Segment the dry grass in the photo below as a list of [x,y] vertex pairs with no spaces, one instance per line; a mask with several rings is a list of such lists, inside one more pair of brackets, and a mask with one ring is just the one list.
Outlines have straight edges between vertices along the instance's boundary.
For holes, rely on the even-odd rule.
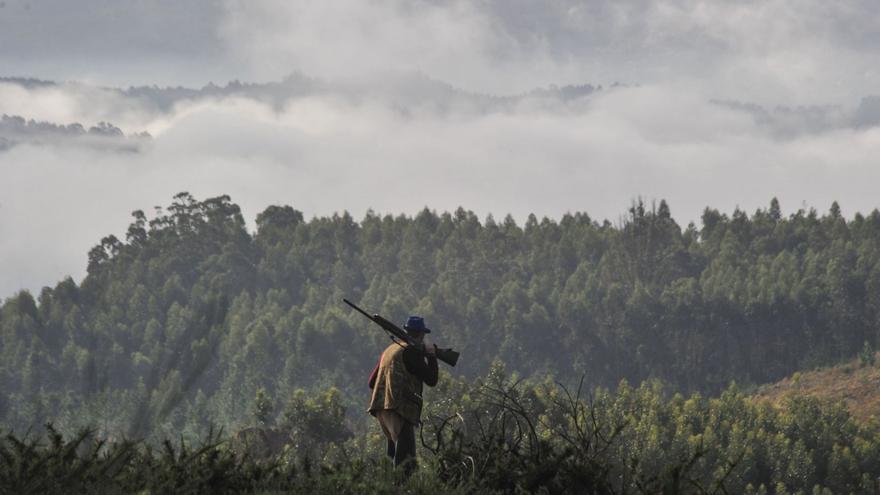
[[799,372],[778,382],[761,386],[755,395],[756,400],[766,400],[777,406],[782,405],[786,398],[796,395],[814,396],[824,401],[835,402],[844,402],[854,417],[862,421],[866,421],[873,417],[880,419],[880,364],[872,366],[868,365],[862,366],[857,359],[844,364],[814,371]]

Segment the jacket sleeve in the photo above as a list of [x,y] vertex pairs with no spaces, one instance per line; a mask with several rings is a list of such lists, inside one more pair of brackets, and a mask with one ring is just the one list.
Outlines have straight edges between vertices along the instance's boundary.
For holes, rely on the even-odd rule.
[[438,379],[438,363],[436,357],[424,356],[414,348],[406,348],[403,352],[404,363],[406,367],[407,371],[417,376],[427,385],[431,387],[436,386]]

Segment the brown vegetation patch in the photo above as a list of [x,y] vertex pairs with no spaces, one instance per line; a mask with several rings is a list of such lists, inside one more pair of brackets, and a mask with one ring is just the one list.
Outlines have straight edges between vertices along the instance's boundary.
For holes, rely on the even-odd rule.
[[861,363],[858,359],[840,365],[812,371],[798,372],[778,382],[761,386],[755,395],[755,399],[768,401],[777,406],[782,406],[787,399],[794,396],[812,396],[827,402],[843,402],[854,417],[862,421],[866,421],[873,417],[880,419],[880,367]]

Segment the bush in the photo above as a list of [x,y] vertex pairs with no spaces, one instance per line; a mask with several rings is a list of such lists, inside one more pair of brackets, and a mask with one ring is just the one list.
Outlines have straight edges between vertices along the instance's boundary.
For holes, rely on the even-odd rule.
[[[789,400],[782,409],[754,401],[733,386],[716,398],[669,396],[660,382],[646,383],[635,389],[624,382],[614,391],[600,389],[587,394],[581,386],[569,389],[548,379],[538,383],[506,378],[499,368],[482,381],[468,383],[448,377],[429,396],[419,432],[421,442],[420,467],[409,480],[391,466],[380,452],[370,452],[370,433],[340,435],[344,413],[333,390],[310,399],[295,393],[283,422],[300,431],[296,434],[309,448],[260,458],[236,452],[213,431],[196,447],[183,442],[101,442],[88,430],[65,439],[50,425],[44,438],[6,436],[0,439],[0,493],[549,493],[826,493],[869,492],[880,465],[880,426],[876,423],[858,424],[842,405],[802,397]],[[319,410],[332,416],[334,426],[317,419]]]

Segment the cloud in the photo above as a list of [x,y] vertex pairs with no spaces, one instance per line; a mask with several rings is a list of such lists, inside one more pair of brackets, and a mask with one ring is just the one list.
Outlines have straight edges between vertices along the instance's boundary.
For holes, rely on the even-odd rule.
[[103,122],[111,122],[124,130],[126,134],[142,132],[145,120],[158,118],[160,114],[138,99],[127,97],[117,90],[78,83],[50,84],[30,86],[19,80],[0,80],[0,114],[17,115],[30,120],[60,124],[78,123],[88,128]]
[[375,76],[391,71],[416,71],[421,69],[431,74],[449,75],[454,70],[460,77],[446,79],[474,87],[488,77],[499,77],[490,73],[500,65],[486,66],[485,61],[504,50],[506,41],[503,31],[498,30],[474,2],[389,1],[365,2],[354,0],[344,0],[337,2],[287,2],[262,0],[255,2],[229,1],[220,31],[231,53],[241,63],[246,64],[257,77],[277,78],[295,69],[308,73],[333,78],[368,75]]
[[813,0],[795,3],[782,0],[731,2],[696,0],[642,0],[533,2],[524,0],[489,0],[484,2],[401,0],[323,2],[315,1],[229,0],[218,30],[232,59],[257,78],[279,78],[293,69],[333,78],[417,70],[467,89],[498,93],[516,92],[553,83],[621,81],[640,84],[680,84],[691,90],[711,88],[714,97],[792,105],[848,101],[852,94],[866,94],[880,83],[878,69],[878,6],[870,1],[825,2]]
[[7,75],[29,75],[62,80],[98,81],[102,84],[125,84],[146,80],[157,83],[192,83],[220,75],[215,69],[223,65],[222,73],[231,68],[223,63],[222,44],[217,36],[217,28],[223,14],[223,6],[219,0],[196,0],[188,1],[166,0],[80,0],[73,2],[66,0],[5,0],[0,11],[0,66]]
[[[250,223],[269,204],[289,204],[313,216],[348,210],[358,219],[369,207],[380,213],[413,213],[426,206],[440,211],[463,207],[498,218],[510,212],[521,222],[530,213],[558,218],[566,212],[585,211],[596,219],[616,220],[634,197],[666,198],[680,223],[697,220],[706,205],[730,212],[737,205],[749,211],[766,206],[775,195],[789,213],[805,204],[823,209],[838,199],[847,214],[878,207],[872,186],[880,179],[874,160],[880,150],[880,128],[850,124],[821,126],[804,133],[780,134],[748,110],[712,102],[707,94],[696,94],[675,84],[606,88],[567,99],[565,90],[532,92],[516,98],[496,98],[463,92],[418,77],[374,86],[327,82],[293,90],[285,97],[277,86],[187,92],[160,105],[144,94],[68,86],[0,91],[0,109],[21,100],[52,121],[90,123],[96,119],[127,123],[122,131],[149,130],[154,140],[137,153],[120,154],[103,148],[27,142],[0,153],[0,272],[0,296],[8,296],[21,287],[36,290],[67,275],[84,276],[86,251],[106,234],[124,235],[131,211],[168,203],[175,193],[186,190],[200,198],[229,193],[242,207]],[[843,107],[850,118],[861,107]]]
[[87,0],[72,2],[60,0],[7,0],[0,10],[0,66],[10,73],[112,85],[143,84],[201,84],[209,80],[277,80],[295,71],[329,79],[364,78],[385,79],[389,73],[418,71],[468,90],[497,94],[523,92],[533,87],[588,82],[607,84],[617,81],[641,85],[672,84],[719,99],[756,102],[765,105],[857,104],[851,98],[870,93],[880,84],[880,36],[880,6],[871,0],[822,1],[750,0],[731,2],[708,0],[556,0],[541,2],[526,0],[378,0],[367,2],[352,0],[195,0],[191,1]]

